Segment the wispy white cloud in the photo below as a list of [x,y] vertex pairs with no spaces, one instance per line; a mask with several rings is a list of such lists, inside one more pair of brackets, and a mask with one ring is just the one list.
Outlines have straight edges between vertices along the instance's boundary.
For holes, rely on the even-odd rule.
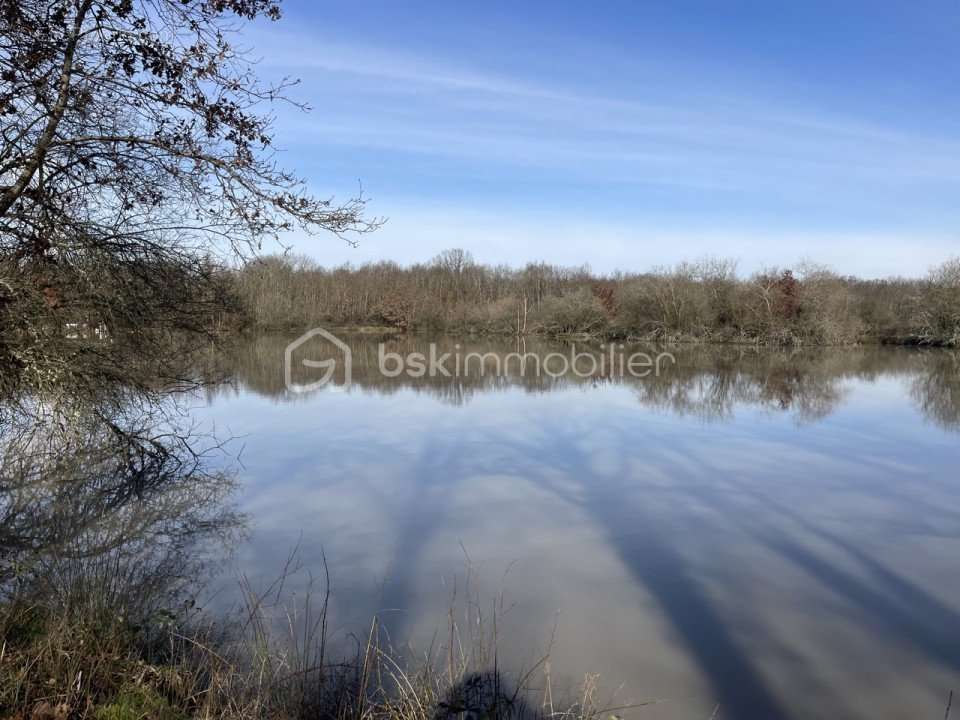
[[[946,230],[960,215],[942,200],[960,189],[960,143],[952,137],[883,123],[870,116],[844,116],[809,107],[792,107],[745,88],[736,93],[701,85],[670,86],[669,81],[616,97],[576,87],[479,69],[438,56],[287,33],[255,37],[266,71],[304,77],[301,94],[319,108],[312,115],[281,114],[282,137],[298,156],[338,159],[348,167],[353,157],[367,157],[369,175],[404,176],[403,187],[373,188],[378,212],[392,216],[392,222],[357,253],[335,250],[326,260],[393,258],[413,262],[451,245],[467,246],[488,261],[522,262],[533,257],[574,264],[589,260],[602,269],[675,261],[703,253],[735,255],[749,268],[811,256],[844,271],[876,276],[922,272],[951,252],[957,236]],[[479,175],[500,189],[452,201],[447,188]],[[631,204],[624,190],[615,201],[604,198],[608,187],[631,188],[637,200]],[[524,196],[539,209],[554,202],[554,212],[517,211]],[[580,209],[574,225],[564,215],[571,201]],[[657,187],[659,207],[644,191]],[[507,211],[502,200],[514,195]]]
[[[743,168],[754,178],[760,163],[769,174],[839,173],[855,180],[960,179],[960,142],[887,128],[867,120],[836,117],[766,105],[753,98],[703,95],[696,93],[682,100],[647,102],[601,96],[532,83],[450,65],[439,58],[418,57],[376,48],[284,36],[282,40],[266,38],[265,64],[298,74],[326,100],[319,116],[305,118],[292,126],[301,134],[328,143],[358,144],[411,152],[529,163],[539,161],[553,167],[559,157],[575,170],[589,169],[584,162],[617,163],[627,167],[647,161],[679,166],[697,187],[709,183],[694,178],[722,167]],[[688,166],[699,165],[699,174]]]

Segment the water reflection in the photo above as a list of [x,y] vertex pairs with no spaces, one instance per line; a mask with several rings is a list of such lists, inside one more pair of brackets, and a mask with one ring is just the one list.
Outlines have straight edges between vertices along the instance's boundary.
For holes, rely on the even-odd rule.
[[960,428],[960,354],[943,352],[933,354],[926,365],[923,372],[917,374],[912,383],[911,392],[912,397],[922,410],[925,416],[944,428],[951,429]]
[[102,600],[104,608],[126,607],[132,617],[142,617],[159,608],[168,608],[197,589],[203,564],[216,558],[214,548],[240,531],[243,518],[229,505],[235,478],[220,469],[216,440],[199,436],[187,425],[178,425],[173,401],[138,403],[129,395],[124,407],[79,405],[54,409],[38,404],[5,405],[0,416],[0,587],[7,596],[27,594],[47,607],[67,607],[77,598]]
[[[283,387],[283,351],[287,338],[255,338],[228,361],[235,386],[211,392],[199,413],[246,437],[243,507],[254,521],[252,541],[243,549],[244,568],[268,575],[303,532],[304,562],[318,561],[321,545],[333,562],[337,626],[355,631],[375,613],[384,617],[394,637],[428,644],[447,611],[451,577],[462,569],[466,555],[497,587],[506,572],[506,594],[515,604],[502,635],[504,662],[531,661],[560,611],[560,635],[553,654],[556,673],[600,672],[609,687],[625,684],[621,701],[666,698],[637,717],[709,717],[717,702],[729,718],[893,718],[942,713],[947,693],[960,671],[960,574],[955,567],[960,535],[957,354],[868,348],[789,352],[730,347],[670,347],[678,362],[662,375],[643,378],[498,376],[385,378],[377,371],[375,340],[353,338],[353,387],[350,392],[292,396]],[[515,353],[516,343],[475,343],[479,352]],[[421,340],[393,339],[392,349],[425,351]],[[524,350],[548,352],[555,346],[530,344]]]
[[[414,336],[369,337],[361,335],[344,335],[352,357],[352,385],[361,391],[389,395],[405,391],[426,394],[450,405],[464,405],[478,394],[515,389],[533,393],[617,383],[631,388],[644,406],[708,420],[729,419],[737,406],[752,406],[791,414],[799,423],[826,419],[844,401],[847,380],[874,381],[880,378],[909,377],[912,382],[911,395],[926,417],[946,428],[960,428],[960,353],[943,350],[920,351],[872,347],[835,349],[815,348],[790,350],[730,345],[614,345],[619,354],[643,353],[651,357],[668,352],[673,360],[663,363],[661,372],[639,377],[607,371],[585,376],[571,371],[560,376],[522,371],[515,355],[531,354],[542,358],[554,353],[569,355],[572,346],[539,340],[465,340],[457,338],[428,339]],[[291,337],[262,334],[248,339],[223,356],[216,376],[232,378],[232,392],[253,393],[285,402],[302,400],[288,391],[284,377],[284,350]],[[378,354],[381,343],[387,353],[430,355],[431,344],[439,354],[484,356],[487,372],[481,372],[475,364],[467,374],[387,377],[380,369]],[[580,344],[574,350],[599,357],[610,352],[608,345]],[[231,384],[210,383],[207,388],[210,397],[231,392]],[[310,371],[295,364],[294,376],[301,384],[311,381]],[[336,358],[330,347],[316,347],[322,356]],[[342,365],[338,370],[337,385],[343,382]]]

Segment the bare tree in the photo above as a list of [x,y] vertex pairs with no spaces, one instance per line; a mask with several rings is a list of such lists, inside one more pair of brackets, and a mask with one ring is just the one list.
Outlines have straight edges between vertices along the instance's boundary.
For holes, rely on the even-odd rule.
[[[283,99],[291,81],[267,86],[258,81],[248,58],[230,43],[244,21],[281,16],[277,0],[0,0],[0,307],[0,360],[6,380],[26,377],[33,386],[60,387],[69,380],[125,375],[138,360],[155,367],[169,345],[168,332],[203,330],[210,314],[223,306],[226,297],[208,253],[252,254],[263,242],[289,230],[328,231],[347,240],[378,225],[365,217],[362,195],[339,204],[309,195],[300,179],[277,165],[265,104]],[[62,344],[65,325],[101,328],[124,339],[84,353]]]
[[924,344],[943,344],[957,347],[960,343],[960,258],[954,258],[931,270],[929,274],[927,285],[918,299],[918,315],[920,319],[920,327],[919,336]]

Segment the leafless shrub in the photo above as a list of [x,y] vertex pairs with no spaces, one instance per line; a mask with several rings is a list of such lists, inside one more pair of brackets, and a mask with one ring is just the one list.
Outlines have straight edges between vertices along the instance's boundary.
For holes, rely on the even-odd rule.
[[921,342],[925,344],[941,344],[955,347],[960,346],[960,258],[953,258],[930,272],[927,283],[917,298],[918,335]]
[[534,312],[532,319],[537,330],[551,336],[572,335],[596,335],[601,333],[607,325],[607,313],[600,300],[587,288],[582,288],[575,292],[561,297],[550,297],[543,300]]

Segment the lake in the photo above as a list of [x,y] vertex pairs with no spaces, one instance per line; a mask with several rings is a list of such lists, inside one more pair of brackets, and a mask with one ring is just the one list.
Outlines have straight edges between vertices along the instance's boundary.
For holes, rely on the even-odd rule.
[[[326,385],[311,392],[308,380],[324,370],[304,366],[294,351],[293,386],[285,378],[285,349],[294,337],[264,336],[247,339],[225,362],[231,385],[211,390],[193,411],[196,419],[241,444],[239,504],[251,526],[233,561],[255,584],[276,576],[295,546],[305,570],[322,576],[323,552],[330,563],[332,635],[345,645],[379,616],[394,643],[422,652],[444,640],[449,612],[473,604],[497,622],[499,663],[514,670],[530,667],[550,648],[550,676],[562,692],[593,672],[613,705],[659,702],[616,714],[641,718],[709,718],[718,705],[723,718],[940,718],[950,689],[960,687],[960,356],[947,351],[865,348],[784,351],[729,346],[613,347],[620,352],[670,353],[671,360],[644,377],[604,371],[531,373],[502,360],[512,353],[570,355],[570,346],[539,342],[437,339],[438,353],[482,353],[469,375],[383,374],[380,359],[385,353],[430,355],[429,339],[343,336],[352,358],[349,372],[342,361]],[[305,349],[336,358],[336,348],[313,337]],[[610,349],[586,346],[598,358]],[[290,588],[302,593],[302,576]]]

